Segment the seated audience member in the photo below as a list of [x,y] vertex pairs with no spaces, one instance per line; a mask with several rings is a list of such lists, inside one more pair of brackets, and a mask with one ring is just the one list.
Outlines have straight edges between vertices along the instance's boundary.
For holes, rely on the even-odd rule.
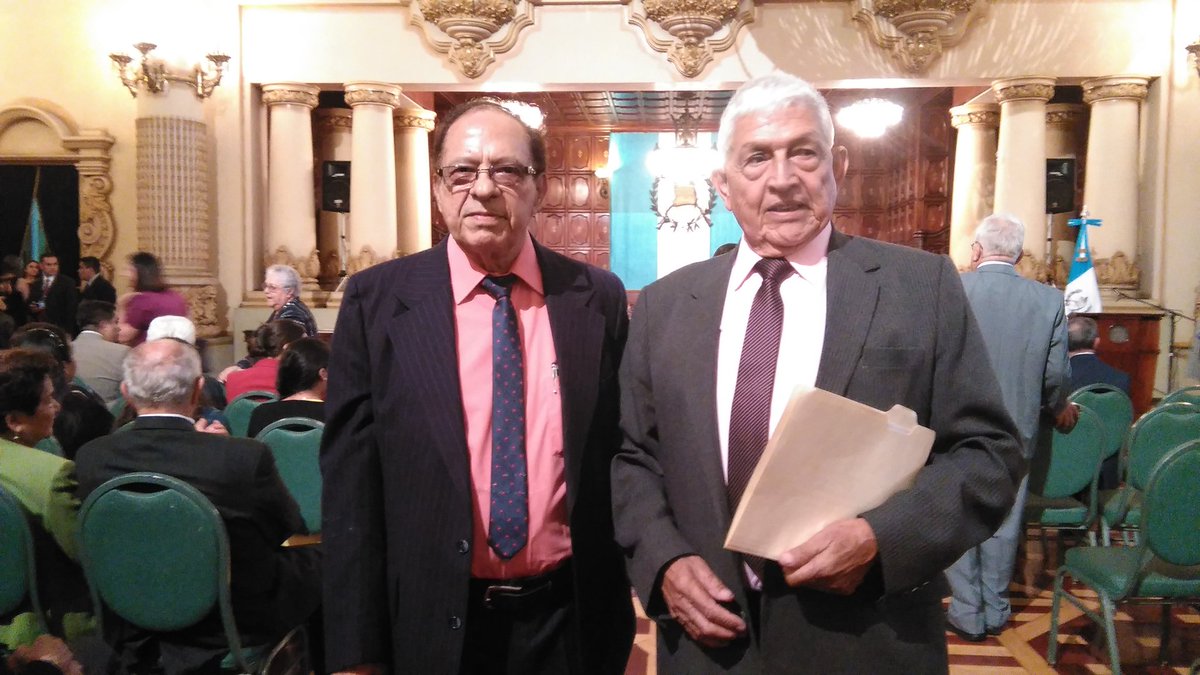
[[[231,424],[223,412],[226,403],[223,384],[211,376],[203,374],[204,383],[201,398],[195,414],[196,418],[202,418],[210,422],[218,422],[227,430]],[[187,318],[179,316],[163,316],[153,320],[147,329],[147,341],[159,339],[175,339],[186,343],[199,350],[196,343],[196,332],[194,324]],[[203,354],[201,360],[203,365]]]
[[0,312],[11,318],[14,326],[19,326],[27,321],[28,309],[26,305],[25,295],[20,292],[18,286],[24,284],[22,277],[23,271],[20,260],[17,256],[9,254],[0,259]]
[[153,254],[145,252],[136,252],[130,258],[126,273],[135,292],[126,302],[121,313],[121,320],[125,327],[122,332],[128,339],[127,345],[135,346],[145,340],[145,332],[152,320],[160,316],[174,315],[187,317],[189,313],[187,302],[180,294],[169,288],[163,278],[159,261]]
[[85,300],[80,302],[77,311],[77,322],[82,330],[72,343],[77,376],[101,397],[108,406],[121,398],[119,387],[122,375],[121,364],[130,347],[117,343],[118,324],[116,317],[116,308],[113,303],[96,300]]
[[326,344],[317,338],[306,337],[289,344],[279,359],[278,371],[276,383],[280,400],[261,404],[254,409],[248,427],[248,436],[255,437],[263,428],[276,421],[291,417],[302,417],[324,422],[324,402],[328,377],[327,368],[330,350]]
[[276,380],[278,369],[278,358],[289,343],[304,337],[304,330],[301,325],[289,320],[268,321],[260,326],[256,333],[256,340],[266,355],[249,368],[227,373],[225,381],[225,393],[228,401],[232,401],[238,396],[249,391],[265,391],[276,392]]
[[64,330],[57,325],[41,322],[33,322],[19,328],[14,334],[11,341],[13,346],[45,352],[54,357],[60,366],[62,374],[61,382],[56,382],[56,395],[62,407],[54,421],[53,435],[61,447],[65,458],[73,459],[78,448],[89,441],[109,433],[113,427],[113,416],[103,399],[85,383],[76,378],[77,370],[70,344]]
[[[39,594],[52,633],[62,635],[86,617],[90,603],[86,584],[77,563],[78,553],[76,517],[80,503],[75,494],[76,480],[74,462],[36,449],[34,445],[53,434],[54,419],[61,407],[54,395],[54,375],[61,369],[53,357],[43,352],[24,349],[11,349],[0,354],[0,484],[29,513],[38,567]],[[31,642],[39,632],[27,605],[8,615],[0,615],[0,644],[11,648]]]
[[[226,525],[231,553],[231,593],[235,620],[240,632],[271,643],[295,626],[305,622],[320,605],[319,552],[312,548],[281,548],[281,544],[292,535],[306,532],[298,507],[281,480],[269,449],[258,441],[200,432],[206,425],[190,416],[201,396],[201,361],[195,349],[175,339],[158,339],[136,346],[124,362],[123,393],[140,412],[131,429],[91,442],[79,451],[77,467],[81,500],[110,478],[142,470],[167,474],[189,483],[212,501]],[[149,634],[112,617],[105,620],[106,639],[135,672],[155,664],[168,673],[215,672],[224,652],[224,634],[217,610],[196,625],[167,634]]]
[[266,270],[264,282],[264,293],[273,311],[266,321],[285,320],[294,321],[304,327],[305,337],[315,337],[318,332],[313,314],[300,298],[301,283],[299,275],[295,269],[287,265],[276,264],[271,266]]
[[[1068,320],[1068,345],[1070,364],[1070,389],[1074,391],[1092,384],[1108,384],[1130,394],[1130,375],[1103,362],[1096,353],[1100,343],[1097,323],[1094,319],[1084,316],[1071,316]],[[1107,458],[1102,462],[1098,488],[1104,490],[1118,488],[1120,479],[1119,454]]]

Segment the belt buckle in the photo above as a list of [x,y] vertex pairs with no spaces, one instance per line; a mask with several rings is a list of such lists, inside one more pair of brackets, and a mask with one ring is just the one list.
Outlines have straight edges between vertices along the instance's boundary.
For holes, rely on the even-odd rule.
[[513,585],[494,584],[486,587],[483,597],[483,606],[489,609],[498,609],[495,602],[494,594],[509,593],[516,594],[524,590],[522,587]]

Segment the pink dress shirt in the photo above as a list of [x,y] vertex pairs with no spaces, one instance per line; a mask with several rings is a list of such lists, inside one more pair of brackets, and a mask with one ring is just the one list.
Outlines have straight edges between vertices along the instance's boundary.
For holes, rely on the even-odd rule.
[[529,541],[510,561],[499,558],[487,543],[490,510],[492,393],[492,311],[496,301],[479,285],[486,272],[474,266],[454,240],[447,242],[450,276],[455,307],[456,341],[465,427],[473,489],[473,515],[472,576],[477,578],[508,579],[536,575],[556,568],[571,555],[570,529],[567,520],[561,401],[558,389],[556,356],[540,270],[531,238],[527,238],[510,271],[518,277],[511,296],[518,315],[524,359],[529,523]]

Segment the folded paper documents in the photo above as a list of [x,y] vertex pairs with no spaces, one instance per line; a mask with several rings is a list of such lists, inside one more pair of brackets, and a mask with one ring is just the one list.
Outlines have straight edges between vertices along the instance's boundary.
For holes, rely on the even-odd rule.
[[883,503],[892,495],[910,486],[928,457],[935,435],[930,429],[917,425],[915,412],[897,405],[886,413],[821,389],[796,389],[782,415],[749,482],[730,527],[724,547],[772,560],[801,544],[830,523],[857,516]]

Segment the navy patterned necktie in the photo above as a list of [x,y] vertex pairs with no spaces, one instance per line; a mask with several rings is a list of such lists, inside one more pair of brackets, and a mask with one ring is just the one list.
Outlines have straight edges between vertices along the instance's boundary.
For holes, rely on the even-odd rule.
[[528,517],[524,373],[522,352],[517,315],[511,299],[511,291],[517,277],[512,274],[500,277],[485,277],[481,283],[485,291],[497,300],[492,315],[493,340],[492,345],[493,393],[491,491],[488,543],[502,559],[510,559],[525,546],[528,538]]
[[[728,451],[727,492],[730,514],[734,514],[769,437],[770,411],[783,324],[784,308],[778,286],[794,271],[787,259],[763,258],[753,268],[762,276],[762,284],[754,297],[743,343],[730,418]],[[743,557],[757,576],[762,577],[762,559],[748,555]]]

